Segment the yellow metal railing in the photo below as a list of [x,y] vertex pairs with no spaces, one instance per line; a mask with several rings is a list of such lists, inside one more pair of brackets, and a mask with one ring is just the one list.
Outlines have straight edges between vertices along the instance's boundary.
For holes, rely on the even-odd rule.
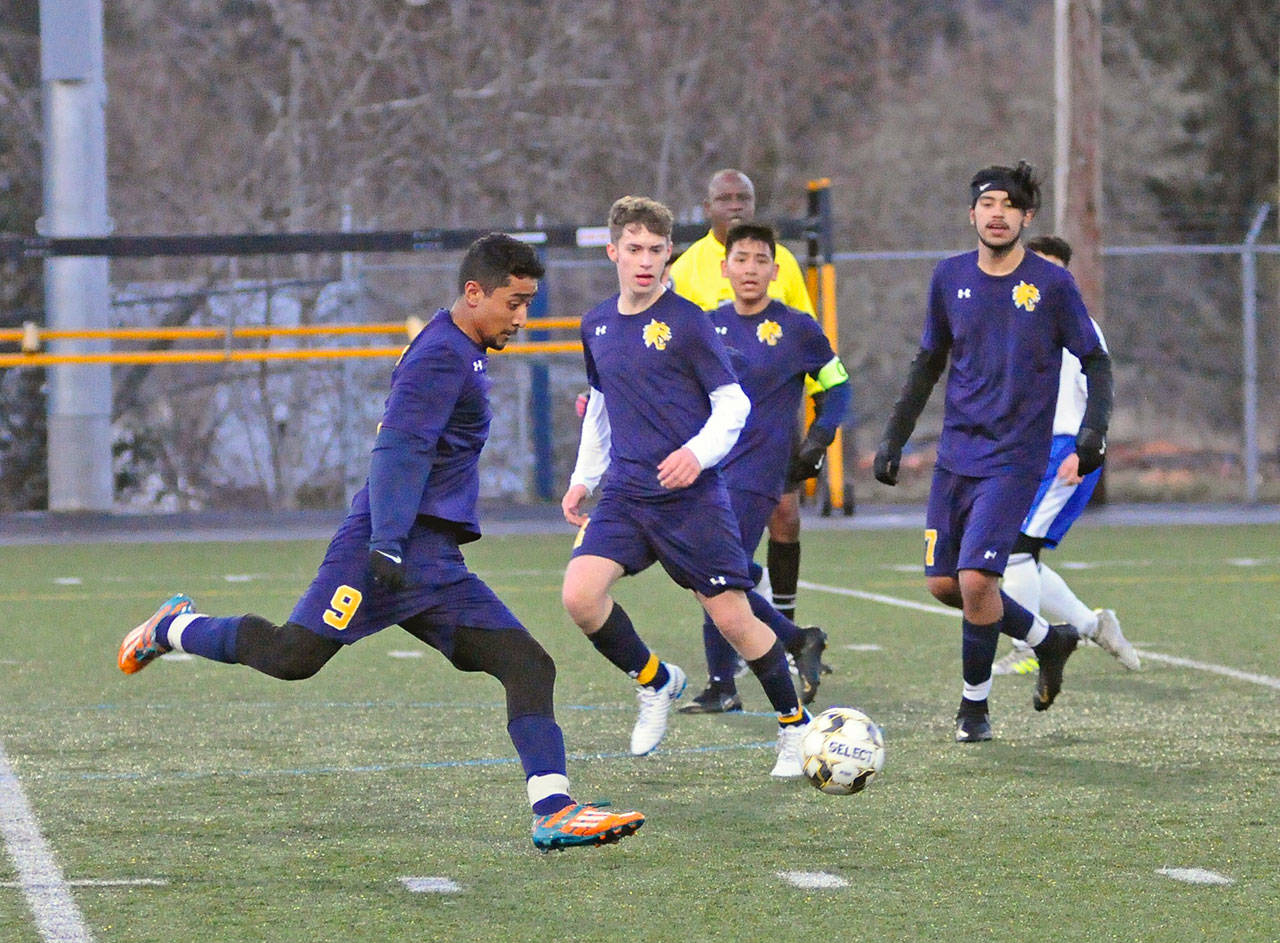
[[[237,340],[282,337],[307,337],[406,334],[412,339],[423,323],[412,318],[405,322],[290,326],[264,326],[72,329],[45,329],[30,322],[17,329],[0,329],[0,343],[18,344],[20,352],[0,354],[0,367],[43,367],[70,364],[108,364],[112,365],[247,362],[291,360],[398,357],[404,346],[286,348],[277,350],[236,348],[231,345]],[[46,342],[81,340],[113,342],[223,340],[222,349],[194,349],[42,353]],[[581,353],[581,344],[577,340],[514,342],[496,353],[511,354]],[[580,318],[548,318],[529,323],[525,330],[576,330],[580,325]]]

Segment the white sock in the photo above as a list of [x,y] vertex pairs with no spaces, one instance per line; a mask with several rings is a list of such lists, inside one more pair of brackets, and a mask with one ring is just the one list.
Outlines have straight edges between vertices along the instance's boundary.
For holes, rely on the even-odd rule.
[[762,574],[760,580],[753,589],[758,594],[763,598],[772,601],[772,589],[769,574],[767,567],[762,567]]
[[566,775],[557,773],[549,773],[530,776],[527,781],[527,793],[530,805],[532,806],[542,799],[561,794],[570,796],[570,784]]
[[1024,643],[1028,648],[1032,648],[1044,641],[1048,634],[1049,628],[1048,622],[1041,616],[1035,614],[1033,624],[1029,630]]
[[987,681],[979,685],[971,685],[966,682],[963,686],[963,698],[972,701],[981,701],[987,699],[992,687],[992,681],[989,677]]
[[171,621],[167,633],[170,649],[174,651],[186,651],[182,648],[181,641],[183,632],[188,625],[197,618],[204,618],[203,614],[187,613],[174,617]]
[[1089,607],[1078,598],[1062,578],[1046,564],[1041,564],[1041,602],[1046,613],[1056,620],[1062,620],[1072,625],[1082,636],[1091,637],[1096,633],[1098,621],[1097,616]]
[[1041,605],[1041,582],[1039,568],[1033,557],[1027,553],[1015,553],[1010,556],[1004,572],[1002,587],[1005,593],[1033,614],[1039,613]]

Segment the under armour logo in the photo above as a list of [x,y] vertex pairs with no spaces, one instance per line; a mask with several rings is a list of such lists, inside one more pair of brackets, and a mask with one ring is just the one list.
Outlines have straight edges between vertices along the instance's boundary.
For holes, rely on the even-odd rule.
[[998,555],[997,551],[991,550],[985,551],[983,557],[988,560],[995,559]]
[[723,586],[727,584],[727,579],[723,576],[717,576],[709,579],[709,584],[717,586]]
[[716,333],[722,335],[727,335],[728,331],[727,327],[723,326],[718,326],[714,328]]
[[601,325],[596,327],[594,332],[595,336],[604,336],[607,332],[607,325]]
[[957,290],[957,298],[963,299],[967,299],[971,298],[971,289],[967,288],[962,288]]
[[485,365],[485,360],[478,359],[472,362],[473,372],[483,372]]

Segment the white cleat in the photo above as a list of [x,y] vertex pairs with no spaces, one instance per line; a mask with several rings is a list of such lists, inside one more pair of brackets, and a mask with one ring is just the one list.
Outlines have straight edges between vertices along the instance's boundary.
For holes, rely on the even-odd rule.
[[992,675],[1007,675],[1011,674],[1026,675],[1038,672],[1039,664],[1035,651],[1028,647],[1014,643],[1014,647],[1004,656],[996,661],[992,667]]
[[640,685],[637,689],[637,699],[639,703],[639,714],[631,735],[630,752],[637,756],[648,754],[657,747],[665,735],[672,704],[683,695],[687,682],[686,674],[678,666],[665,662],[669,675],[668,682],[658,689]]
[[774,778],[798,778],[803,776],[803,756],[801,746],[804,735],[811,725],[807,722],[800,724],[792,724],[779,727],[777,739],[777,760],[770,774]]
[[1134,647],[1124,636],[1114,609],[1097,609],[1098,623],[1093,639],[1099,646],[1112,655],[1128,670],[1139,670],[1141,665],[1139,657]]

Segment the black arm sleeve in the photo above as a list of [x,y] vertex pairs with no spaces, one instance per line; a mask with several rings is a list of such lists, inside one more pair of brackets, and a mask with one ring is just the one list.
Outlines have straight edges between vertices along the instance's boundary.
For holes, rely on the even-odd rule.
[[1095,430],[1105,436],[1109,426],[1113,400],[1113,380],[1111,359],[1105,351],[1099,350],[1082,359],[1082,372],[1086,379],[1088,388],[1086,405],[1081,427]]
[[947,349],[931,350],[921,347],[911,363],[908,376],[885,429],[883,440],[900,450],[909,439],[933,389],[946,366],[948,355]]

